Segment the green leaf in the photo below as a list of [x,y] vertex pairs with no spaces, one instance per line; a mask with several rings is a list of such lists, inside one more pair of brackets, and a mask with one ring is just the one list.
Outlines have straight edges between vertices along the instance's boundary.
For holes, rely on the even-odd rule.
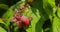
[[14,12],[13,13],[14,9],[15,6],[11,6],[7,11],[7,12],[3,14],[2,18],[7,18],[6,22],[5,20],[6,24],[8,24],[9,26],[10,22],[10,21],[13,16]]
[[0,32],[6,32],[8,31],[4,30],[0,25]]
[[[8,28],[7,24],[4,23],[2,19],[0,19],[0,27],[4,27],[4,29],[7,29],[7,32],[9,28]],[[1,28],[0,31],[1,32]]]
[[57,8],[57,12],[56,10],[57,13],[57,17],[60,17],[60,8]]
[[5,23],[1,20],[3,19],[0,19],[0,23],[4,24]]
[[53,9],[55,6],[55,0],[43,0],[43,7],[45,11],[48,15],[52,15],[53,11]]
[[4,4],[0,4],[0,8],[7,10],[8,9],[8,5]]
[[[54,22],[53,19],[54,16],[53,16],[56,11],[56,5],[55,5],[55,0],[45,0],[43,1],[43,7],[46,13],[48,14],[51,21],[51,23]],[[55,29],[55,26],[52,24],[53,27],[53,30]],[[50,31],[52,30],[51,28]],[[52,32],[53,32],[53,31]],[[55,32],[55,31],[54,31]]]
[[40,18],[40,16],[38,11],[37,9],[37,13],[36,11],[37,17],[32,11],[31,17],[32,15],[33,19],[31,22],[31,26],[26,30],[29,32],[35,32],[36,26],[36,25],[38,22]]
[[13,10],[14,6],[11,6],[7,11],[7,12],[3,14],[2,18],[10,18],[13,14],[14,13]]
[[[32,11],[32,12],[31,17],[32,15],[33,21],[32,19],[31,24],[27,30],[27,32],[42,32],[43,27],[42,29],[42,27],[44,23],[44,20],[45,22],[48,18],[47,15],[42,16],[44,15],[40,15],[41,10],[40,13],[38,9],[34,9],[29,11]],[[35,11],[37,12],[33,12],[34,11]],[[42,12],[42,14],[43,14],[43,13]],[[45,17],[46,17],[46,18],[45,19]]]
[[53,32],[60,32],[60,19],[55,16],[53,20],[53,26],[52,24]]
[[0,24],[2,24],[6,26],[7,28],[7,25],[2,21],[4,20],[0,19]]
[[51,31],[56,32],[60,32],[60,17],[59,19],[60,15],[59,16],[60,12],[60,7],[59,9],[58,7],[56,12],[58,12],[54,14],[54,16],[52,24],[52,28],[53,30]]

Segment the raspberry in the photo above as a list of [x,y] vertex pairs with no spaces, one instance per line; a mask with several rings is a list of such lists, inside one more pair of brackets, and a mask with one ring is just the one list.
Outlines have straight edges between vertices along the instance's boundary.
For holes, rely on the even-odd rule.
[[27,18],[25,17],[27,16],[22,16],[21,19],[22,22],[25,22]]
[[20,17],[17,16],[15,17],[17,21],[20,21]]
[[29,18],[28,20],[27,18],[25,22],[24,21],[25,26],[29,26],[30,22]]
[[22,23],[26,26],[28,26],[30,24],[30,20],[24,16],[22,16],[20,20],[21,20]]

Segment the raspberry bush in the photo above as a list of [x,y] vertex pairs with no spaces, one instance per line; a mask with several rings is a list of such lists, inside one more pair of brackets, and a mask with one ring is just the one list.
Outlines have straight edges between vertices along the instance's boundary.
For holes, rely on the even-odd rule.
[[60,0],[0,0],[0,32],[60,32]]

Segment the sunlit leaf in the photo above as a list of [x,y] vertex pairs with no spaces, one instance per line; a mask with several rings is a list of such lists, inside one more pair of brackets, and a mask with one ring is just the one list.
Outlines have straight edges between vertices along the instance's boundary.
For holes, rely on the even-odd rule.
[[55,0],[43,0],[43,7],[46,13],[49,15],[51,14],[51,16],[53,12],[53,8],[55,7]]
[[4,21],[8,24],[9,24],[12,17],[13,17],[14,11],[13,13],[14,8],[13,10],[14,6],[12,6],[12,7],[8,9],[6,13],[3,14],[2,18],[6,18],[8,20]]
[[0,25],[0,32],[6,32],[8,31],[4,30]]
[[53,27],[53,32],[60,32],[60,19],[55,16],[53,20],[53,24],[52,29]]
[[[4,26],[4,29],[7,29],[8,32],[8,29],[9,29],[8,27],[7,24],[5,24],[2,19],[0,19],[0,28],[1,28],[0,31],[1,32],[1,29],[3,30],[1,27]],[[3,31],[2,32],[3,32]]]
[[52,26],[53,32],[60,32],[60,17],[59,19],[60,15],[60,9],[59,7],[54,15],[53,22],[52,21]]
[[2,24],[6,26],[6,24],[2,21],[4,20],[0,19],[0,24]]

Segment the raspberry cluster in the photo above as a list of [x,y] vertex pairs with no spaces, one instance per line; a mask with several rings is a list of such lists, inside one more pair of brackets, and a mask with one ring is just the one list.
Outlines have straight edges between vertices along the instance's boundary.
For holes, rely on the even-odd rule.
[[[31,22],[32,17],[29,17],[29,18],[24,15],[21,15],[19,11],[16,9],[14,9],[14,15],[12,19],[11,18],[11,22],[16,22],[16,25],[20,28],[22,28],[24,26],[29,26],[30,24],[30,20]],[[24,8],[24,6],[20,6],[21,12]],[[28,5],[30,4],[26,4],[26,7],[30,6]]]

